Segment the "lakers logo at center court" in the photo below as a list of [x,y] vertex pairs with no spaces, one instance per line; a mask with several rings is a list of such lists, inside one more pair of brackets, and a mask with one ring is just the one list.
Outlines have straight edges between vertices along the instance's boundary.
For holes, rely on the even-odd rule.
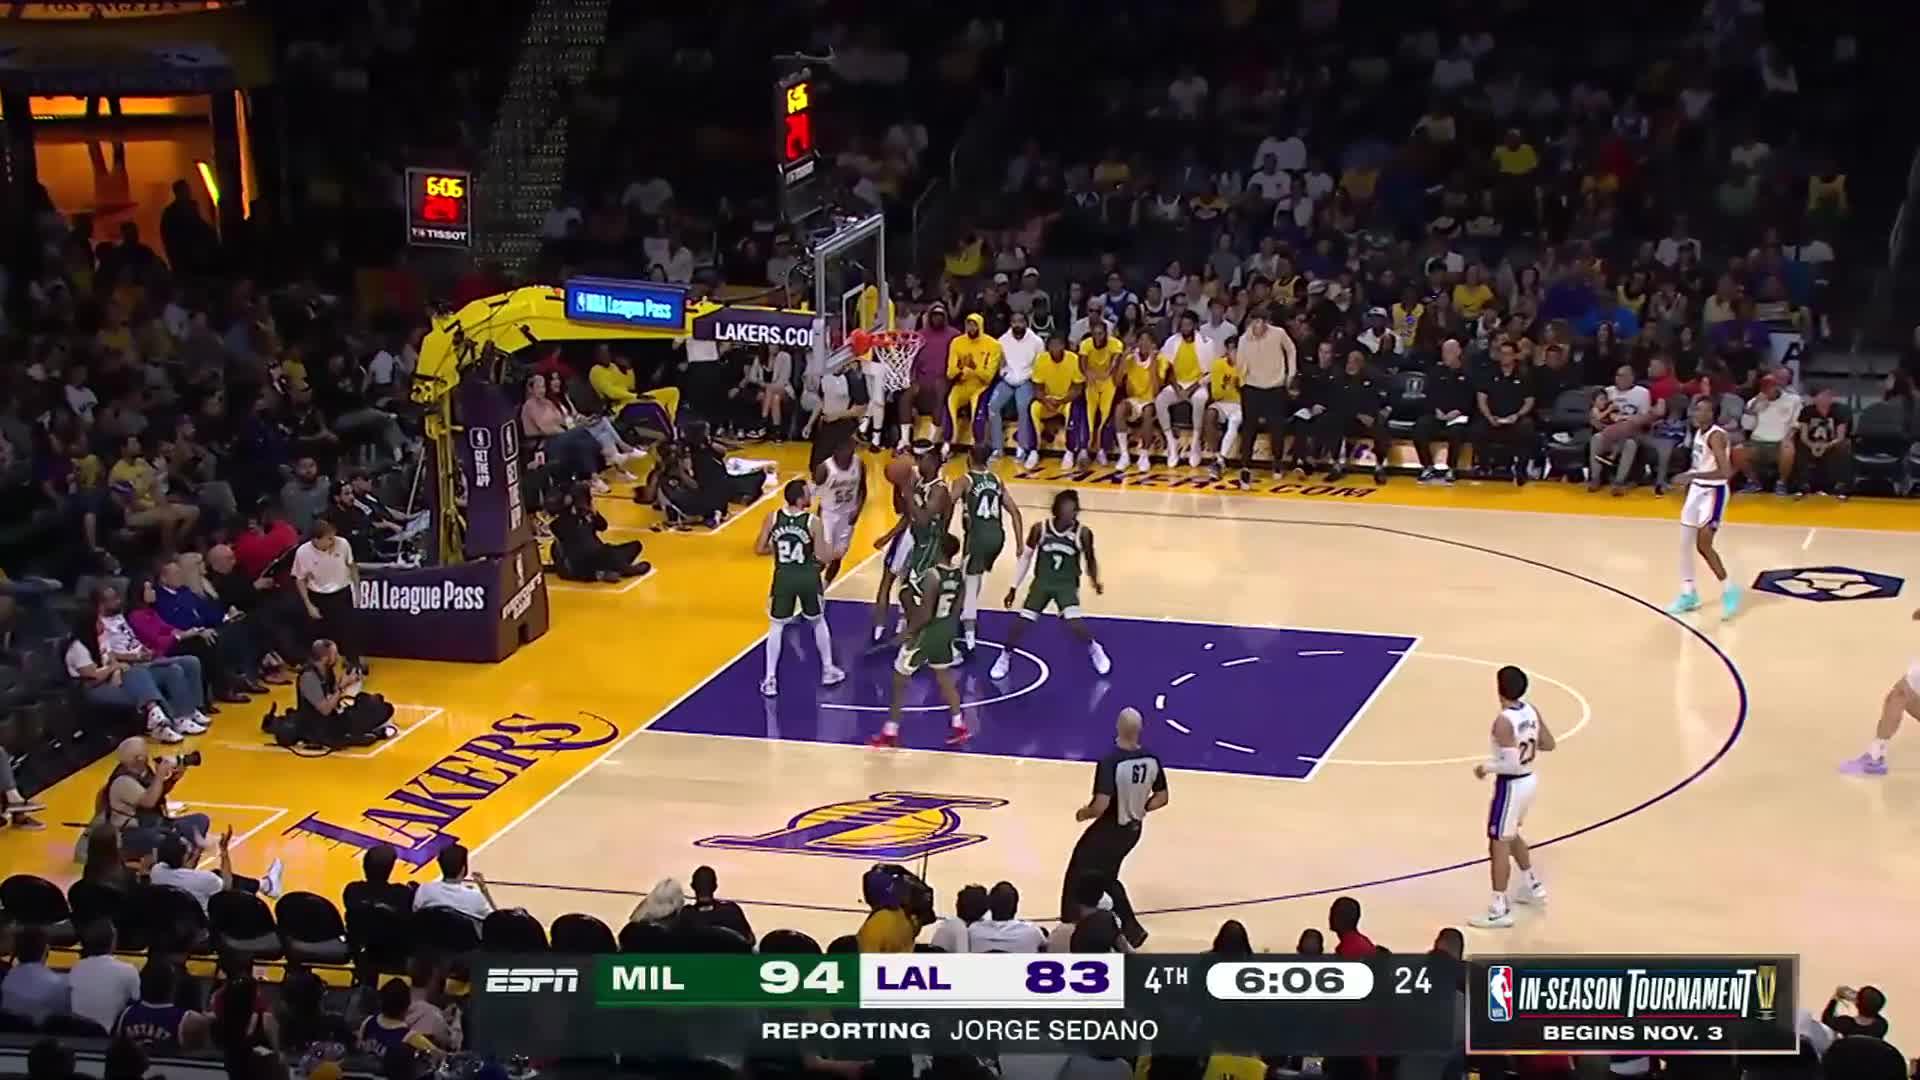
[[960,832],[960,809],[994,809],[1008,804],[1005,799],[906,791],[884,791],[862,799],[825,805],[799,812],[781,829],[753,836],[717,835],[695,841],[698,847],[823,856],[868,860],[909,860],[976,844],[987,838],[983,835]]

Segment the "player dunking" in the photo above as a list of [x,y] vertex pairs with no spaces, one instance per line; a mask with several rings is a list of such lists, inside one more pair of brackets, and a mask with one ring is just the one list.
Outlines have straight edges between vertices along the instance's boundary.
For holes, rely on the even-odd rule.
[[1111,661],[1101,644],[1084,628],[1079,600],[1079,585],[1083,569],[1097,596],[1104,591],[1095,554],[1092,531],[1078,522],[1079,502],[1076,492],[1064,489],[1053,498],[1050,518],[1031,527],[1014,584],[1007,593],[1003,604],[1012,607],[1018,589],[1033,569],[1033,583],[1000,655],[990,671],[990,678],[999,679],[1008,676],[1012,652],[1030,624],[1037,621],[1050,603],[1055,606],[1070,632],[1086,644],[1095,673],[1104,676],[1111,670]]
[[1683,544],[1680,555],[1682,593],[1667,610],[1671,614],[1683,614],[1701,607],[1696,588],[1694,555],[1696,551],[1722,586],[1722,618],[1730,618],[1738,611],[1742,589],[1729,575],[1714,543],[1723,521],[1729,494],[1729,480],[1734,472],[1728,434],[1715,424],[1717,404],[1709,395],[1693,401],[1688,442],[1692,457],[1690,469],[1674,479],[1675,485],[1686,485],[1686,494],[1682,512]]
[[816,552],[829,548],[823,523],[808,510],[809,491],[807,482],[798,478],[785,485],[783,506],[765,520],[756,543],[756,552],[775,557],[769,605],[770,625],[765,644],[765,674],[760,689],[768,697],[778,694],[777,672],[785,631],[797,610],[810,623],[821,662],[821,685],[830,687],[846,679],[845,673],[833,664],[830,632],[824,617],[821,570]]
[[[1887,744],[1899,728],[1903,715],[1920,720],[1920,660],[1914,660],[1904,676],[1895,682],[1883,699],[1882,710],[1874,737],[1865,753],[1843,766],[1844,771],[1863,773],[1869,775],[1885,775],[1887,771]],[[1915,621],[1920,621],[1920,610],[1916,610],[1912,616]]]
[[[884,550],[882,575],[874,606],[871,639],[872,646],[883,645],[887,635],[887,616],[893,603],[895,583],[910,581],[915,558],[923,558],[922,567],[931,560],[915,551],[921,537],[931,538],[931,526],[923,522],[916,524],[916,515],[924,513],[923,496],[932,493],[931,481],[938,481],[939,457],[930,444],[920,443],[908,454],[898,454],[888,463],[885,473],[891,486],[894,508],[899,517],[894,526],[876,542],[876,548]],[[923,474],[925,466],[916,466],[911,455],[917,455],[922,462],[931,460],[931,474]],[[937,486],[948,510],[952,504],[942,481]],[[895,630],[904,625],[904,609]],[[946,520],[943,512],[939,519],[943,528]]]
[[957,483],[953,497],[963,509],[963,567],[966,589],[961,620],[966,648],[970,651],[977,643],[978,611],[986,573],[991,570],[1005,545],[1006,535],[1003,519],[1011,515],[1017,556],[1025,552],[1023,524],[1018,507],[1006,498],[1006,490],[1000,478],[988,468],[991,451],[983,442],[972,447],[968,470]]
[[813,482],[818,495],[826,543],[819,556],[826,561],[822,576],[824,582],[831,582],[838,575],[854,534],[866,498],[866,475],[864,465],[858,460],[856,442],[850,436],[832,451],[832,455],[813,470]]
[[957,683],[952,670],[958,662],[955,645],[959,634],[959,616],[965,587],[964,576],[955,564],[961,541],[943,530],[928,541],[934,554],[932,564],[911,580],[913,601],[908,608],[907,624],[900,637],[901,647],[895,661],[888,718],[881,733],[869,740],[869,745],[880,748],[898,746],[902,695],[911,676],[923,668],[931,669],[950,714],[950,728],[946,743],[950,746],[963,745],[972,735],[964,720]]
[[1496,686],[1501,708],[1492,726],[1492,758],[1474,766],[1475,778],[1494,777],[1494,789],[1487,819],[1492,895],[1488,911],[1469,920],[1475,928],[1504,928],[1514,925],[1508,897],[1511,870],[1508,859],[1519,865],[1526,885],[1517,899],[1524,903],[1543,903],[1547,890],[1532,868],[1530,851],[1519,831],[1535,794],[1537,782],[1533,770],[1537,752],[1554,750],[1555,739],[1533,706],[1524,701],[1529,679],[1520,668],[1509,665],[1497,670]]

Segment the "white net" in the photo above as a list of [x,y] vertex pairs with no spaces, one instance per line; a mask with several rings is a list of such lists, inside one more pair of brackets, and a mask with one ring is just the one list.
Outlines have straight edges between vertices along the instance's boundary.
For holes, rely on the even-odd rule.
[[912,383],[912,364],[920,346],[921,334],[913,331],[879,332],[873,336],[872,356],[885,366],[885,388],[889,394],[905,390]]

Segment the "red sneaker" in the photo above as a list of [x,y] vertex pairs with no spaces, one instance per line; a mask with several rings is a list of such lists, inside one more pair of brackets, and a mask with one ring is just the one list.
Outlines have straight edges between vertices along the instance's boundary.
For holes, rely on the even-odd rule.
[[882,732],[871,737],[866,745],[873,748],[897,748],[899,744],[898,734],[889,734]]
[[963,745],[970,741],[972,734],[971,730],[965,725],[951,728],[945,742],[947,746],[954,747]]

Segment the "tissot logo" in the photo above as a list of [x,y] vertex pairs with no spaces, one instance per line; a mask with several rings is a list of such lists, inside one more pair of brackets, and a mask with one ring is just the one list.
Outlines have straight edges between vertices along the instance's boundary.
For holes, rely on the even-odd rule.
[[509,968],[488,971],[484,985],[485,992],[506,994],[571,993],[578,989],[580,971],[576,968]]

